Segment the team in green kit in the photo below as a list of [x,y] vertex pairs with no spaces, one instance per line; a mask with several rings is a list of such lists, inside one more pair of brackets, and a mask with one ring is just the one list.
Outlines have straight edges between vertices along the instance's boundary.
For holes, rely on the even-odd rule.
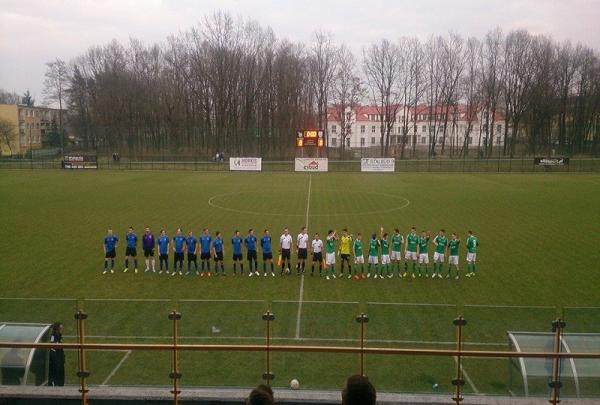
[[[321,241],[317,232],[309,245],[305,226],[298,238],[298,275],[304,275],[304,266],[300,266],[300,262],[308,257],[309,249],[312,253],[311,277],[314,273],[314,266],[318,266],[320,277],[324,272],[326,280],[346,278],[343,268],[348,265],[348,278],[360,279],[411,278],[435,278],[460,279],[459,254],[461,241],[457,233],[451,233],[449,238],[443,228],[432,239],[429,231],[424,230],[418,235],[416,227],[412,227],[404,237],[396,227],[390,236],[381,226],[379,234],[373,233],[364,246],[361,233],[357,233],[356,237],[345,228],[340,238],[334,229],[328,231],[325,240]],[[183,251],[188,251],[188,265],[186,274],[190,274],[193,264],[197,275],[205,275],[205,260],[208,265],[208,276],[210,276],[210,258],[215,257],[215,276],[219,273],[217,267],[220,263],[221,274],[225,275],[223,240],[219,231],[213,241],[207,228],[197,240],[190,230],[188,238],[183,237],[180,229],[171,240],[162,229],[157,242],[147,226],[142,240],[147,272],[155,273],[154,248],[158,247],[160,259],[160,275],[165,270],[169,275],[168,256],[171,247],[175,257],[173,274],[183,275]],[[237,265],[241,266],[239,275],[244,273],[242,248],[246,249],[249,263],[249,276],[258,275],[257,250],[257,239],[252,228],[244,239],[236,229],[232,238],[233,264],[233,275],[237,274]],[[104,262],[103,274],[114,273],[114,267],[118,238],[110,228],[103,244]],[[467,253],[466,258],[467,266],[466,277],[473,277],[476,273],[476,259],[479,240],[470,229],[465,244]],[[134,260],[134,272],[137,273],[137,239],[132,226],[127,231],[124,273],[128,271],[129,259]],[[261,240],[260,246],[263,252],[263,275],[267,276],[266,261],[270,263],[272,277],[274,273],[272,258],[271,238],[265,229],[265,235]],[[280,254],[285,253],[290,267],[289,258],[293,248],[292,237],[286,230],[280,239]],[[200,272],[196,263],[196,254],[201,251],[202,267]],[[336,253],[340,258],[340,273],[336,272]],[[429,253],[430,244],[433,250],[432,268],[429,267],[430,258]],[[368,257],[366,270],[364,254],[366,249]],[[404,264],[402,267],[402,250],[404,246]],[[350,263],[350,256],[354,257],[354,267]],[[321,254],[325,249],[325,259]]]

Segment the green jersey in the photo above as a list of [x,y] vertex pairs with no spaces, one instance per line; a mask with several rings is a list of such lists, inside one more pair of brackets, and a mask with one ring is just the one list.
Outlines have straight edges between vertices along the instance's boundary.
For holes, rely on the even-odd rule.
[[333,253],[335,253],[335,249],[334,242],[335,241],[334,237],[330,237],[328,236],[326,240],[326,252],[330,254]]
[[441,254],[445,253],[445,249],[448,243],[448,239],[444,236],[437,235],[434,239],[434,243],[436,246],[435,250],[436,252]]
[[451,256],[458,256],[459,252],[459,248],[460,240],[458,239],[451,239],[448,243],[450,253],[448,254]]
[[381,241],[382,255],[389,255],[389,243],[387,239],[382,239]]
[[479,244],[479,242],[476,236],[472,235],[470,236],[469,236],[466,242],[467,249],[468,253],[476,253],[477,251],[477,247]]
[[369,246],[369,256],[378,256],[379,241],[376,239],[371,239]]
[[420,237],[418,238],[419,252],[421,254],[426,254],[428,253],[428,249],[429,237],[425,236],[426,237]]
[[392,246],[392,251],[400,252],[401,250],[401,245],[403,242],[403,236],[400,234],[393,234],[391,238]]
[[354,241],[354,249],[353,247],[355,257],[358,257],[363,256],[362,245],[362,240],[358,240],[358,239]]
[[415,234],[410,233],[407,237],[407,251],[410,252],[416,252],[417,250],[417,246],[419,239],[419,237]]

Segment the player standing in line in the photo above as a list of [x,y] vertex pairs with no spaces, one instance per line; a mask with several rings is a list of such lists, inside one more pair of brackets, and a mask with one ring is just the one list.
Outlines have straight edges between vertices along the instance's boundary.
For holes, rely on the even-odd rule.
[[435,249],[433,259],[433,271],[432,278],[439,277],[437,278],[442,278],[441,274],[444,261],[447,249],[448,241],[447,237],[445,235],[445,230],[441,229],[438,234],[434,238],[433,242],[435,246]]
[[468,232],[468,237],[466,242],[467,252],[467,272],[466,276],[468,277],[475,276],[476,266],[476,262],[477,248],[479,245],[479,241],[477,237],[473,233],[470,229]]
[[380,231],[381,240],[380,238],[381,248],[381,260],[380,277],[383,278],[385,273],[389,279],[393,277],[393,269],[390,269],[390,260],[389,247],[388,234],[384,232],[384,228],[381,226]]
[[308,243],[309,237],[307,233],[307,228],[303,227],[297,237],[297,252],[298,260],[296,268],[297,268],[297,275],[304,274],[305,270],[305,262],[307,258],[308,254]]
[[460,240],[456,233],[452,233],[451,239],[448,243],[449,256],[448,265],[448,272],[446,278],[451,278],[451,271],[453,264],[456,270],[456,274],[455,279],[459,280],[459,250]]
[[419,238],[418,243],[418,252],[419,273],[419,277],[421,277],[421,268],[423,264],[425,267],[425,277],[427,278],[429,277],[428,268],[429,259],[428,252],[428,244],[430,239],[430,235],[429,231],[425,231],[423,230]]
[[183,267],[184,255],[185,243],[186,239],[182,232],[181,228],[178,228],[176,233],[173,239],[174,261],[174,266],[172,276],[174,276],[177,274],[178,268],[177,264],[179,263],[179,275],[183,275],[183,270],[182,272]]
[[187,270],[186,275],[189,275],[191,271],[191,265],[193,262],[196,275],[199,275],[197,260],[198,248],[198,239],[194,236],[192,231],[190,230],[186,239],[187,261]]
[[394,266],[396,270],[397,268],[398,277],[402,278],[401,261],[401,247],[404,242],[404,239],[400,232],[398,228],[394,228],[394,233],[391,237],[392,253],[391,251],[392,273],[393,275],[394,271]]
[[163,263],[167,274],[169,274],[168,254],[169,252],[170,239],[167,235],[164,229],[161,229],[159,239],[158,237],[159,259],[159,265],[160,269],[159,274],[162,274],[163,270]]
[[362,245],[362,238],[361,233],[358,233],[354,241],[353,245],[354,261],[356,265],[361,264],[361,272],[360,276],[355,274],[355,279],[360,279],[360,278],[364,279],[367,277],[364,273],[364,259]]
[[315,232],[314,238],[311,244],[312,250],[312,257],[311,276],[315,275],[314,274],[314,270],[315,262],[319,263],[318,264],[319,270],[319,276],[322,277],[322,268],[323,256],[322,258],[323,243],[320,239],[319,234]]
[[335,241],[337,238],[337,234],[335,230],[329,230],[326,239],[326,258],[327,274],[326,279],[329,280],[330,276],[335,279],[336,278],[334,269],[335,261]]
[[232,238],[232,250],[233,254],[232,258],[233,262],[233,275],[236,275],[237,267],[238,261],[240,265],[240,275],[243,275],[243,266],[242,243],[242,239],[240,236],[240,232],[236,230]]
[[219,264],[221,269],[221,273],[224,277],[226,275],[224,271],[224,245],[223,240],[221,236],[221,232],[217,230],[215,238],[212,244],[212,249],[215,262],[215,275],[219,275]]
[[150,271],[150,256],[151,258],[152,272],[155,273],[155,260],[154,256],[155,240],[154,236],[151,232],[149,227],[146,226],[142,242],[142,246],[144,251],[145,263],[146,267],[145,272]]
[[280,238],[280,244],[279,248],[281,255],[281,270],[280,275],[284,275],[284,271],[289,275],[291,271],[291,250],[293,241],[291,236],[287,227],[286,226],[283,233]]
[[133,227],[130,226],[126,235],[126,239],[127,245],[126,244],[125,263],[125,267],[123,272],[126,273],[128,270],[129,259],[130,257],[134,259],[134,271],[137,275],[138,270],[137,251],[137,244],[138,238],[134,231]]
[[373,233],[371,239],[369,243],[368,266],[368,271],[367,278],[371,278],[371,266],[374,265],[375,267],[374,278],[377,279],[378,277],[378,266],[379,260],[378,260],[380,244],[375,233]]
[[105,236],[103,246],[103,250],[105,258],[104,263],[104,270],[102,274],[106,274],[109,270],[108,269],[108,265],[109,259],[111,264],[110,267],[110,273],[114,273],[114,263],[116,255],[116,250],[119,238],[113,234],[113,230],[109,228],[107,231],[107,235]]
[[[249,266],[249,276],[251,277],[253,274],[258,276],[259,274],[258,270],[257,255],[256,242],[257,244],[257,238],[254,233],[254,229],[249,229],[248,234],[244,240],[244,243],[247,249],[247,259]],[[254,272],[253,269],[253,262],[254,264]]]
[[405,251],[405,255],[404,272],[403,277],[407,277],[408,265],[408,261],[411,260],[412,262],[412,277],[414,280],[417,269],[416,265],[418,258],[417,251],[419,238],[416,232],[416,228],[413,226],[410,231],[406,238]]
[[[210,265],[211,257],[211,250],[212,238],[207,227],[203,229],[203,234],[199,237],[200,245],[201,272],[200,275],[202,277],[206,274],[210,277],[211,275],[211,263]],[[207,273],[204,272],[206,267]]]
[[352,268],[350,258],[351,254],[352,242],[353,240],[351,235],[349,235],[347,228],[344,228],[342,235],[340,239],[340,244],[339,251],[341,259],[341,269],[340,278],[343,278],[344,272],[344,264],[347,263],[348,267],[348,279],[352,278]]
[[262,253],[263,259],[263,276],[267,277],[267,262],[271,263],[270,264],[271,274],[274,278],[275,275],[274,270],[274,266],[272,252],[272,239],[269,230],[265,229],[263,237],[261,239],[261,247],[263,254]]

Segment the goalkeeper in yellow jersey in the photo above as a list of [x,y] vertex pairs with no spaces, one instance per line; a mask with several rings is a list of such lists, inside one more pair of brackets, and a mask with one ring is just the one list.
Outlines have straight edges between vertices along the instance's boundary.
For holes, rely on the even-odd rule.
[[352,278],[352,268],[350,258],[353,239],[351,235],[349,235],[348,230],[344,227],[342,235],[340,239],[340,245],[339,251],[341,259],[341,269],[340,278],[342,278],[344,274],[345,262],[348,266],[348,278]]

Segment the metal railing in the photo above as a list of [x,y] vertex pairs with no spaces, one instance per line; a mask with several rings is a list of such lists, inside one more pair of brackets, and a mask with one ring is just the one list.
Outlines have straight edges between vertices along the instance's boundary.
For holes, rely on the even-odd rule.
[[460,316],[453,320],[453,324],[456,329],[455,349],[424,349],[410,348],[366,347],[365,331],[370,318],[364,313],[358,314],[355,319],[359,326],[359,346],[272,345],[272,325],[276,318],[272,312],[268,311],[261,316],[265,324],[265,344],[180,344],[178,336],[178,327],[182,317],[181,313],[174,310],[167,315],[172,327],[172,342],[168,344],[156,344],[90,343],[86,341],[85,325],[89,315],[79,309],[75,314],[77,325],[77,343],[46,343],[0,342],[0,348],[29,349],[46,349],[55,348],[78,350],[78,375],[82,405],[87,405],[89,389],[87,380],[90,375],[86,361],[86,352],[91,350],[108,351],[120,350],[141,351],[162,351],[171,353],[171,370],[169,377],[172,381],[172,390],[173,404],[179,404],[181,391],[179,382],[181,378],[179,353],[186,351],[221,352],[265,352],[265,371],[261,376],[269,386],[274,377],[271,354],[275,352],[294,353],[333,353],[358,354],[360,359],[358,370],[361,375],[365,375],[364,365],[366,355],[415,356],[431,356],[454,357],[456,361],[455,373],[451,381],[454,388],[453,402],[459,405],[463,398],[463,388],[464,384],[462,362],[463,358],[532,358],[552,360],[552,370],[548,385],[551,390],[549,402],[557,405],[560,401],[560,390],[562,386],[560,378],[560,360],[565,359],[600,359],[600,352],[561,352],[561,341],[565,322],[560,319],[551,322],[554,335],[553,352],[524,352],[512,351],[468,350],[463,349],[464,338],[463,331],[467,324],[467,320]]

